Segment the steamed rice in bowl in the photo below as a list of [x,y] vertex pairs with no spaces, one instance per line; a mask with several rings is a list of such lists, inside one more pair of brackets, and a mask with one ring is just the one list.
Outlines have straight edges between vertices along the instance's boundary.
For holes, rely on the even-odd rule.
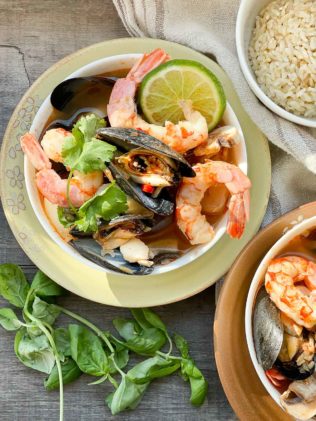
[[260,13],[256,20],[249,46],[249,61],[258,83],[267,96],[284,109],[296,115],[308,118],[316,117],[316,2],[312,0],[276,0],[269,3]]

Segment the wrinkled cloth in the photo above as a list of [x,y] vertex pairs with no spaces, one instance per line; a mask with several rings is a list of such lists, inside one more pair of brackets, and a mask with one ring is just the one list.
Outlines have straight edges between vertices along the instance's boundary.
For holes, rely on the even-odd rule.
[[264,106],[251,91],[243,75],[239,65],[235,42],[235,24],[240,0],[113,0],[114,4],[123,23],[130,35],[136,37],[149,37],[170,40],[190,47],[199,51],[215,56],[217,61],[224,69],[232,81],[246,111],[271,142],[270,147],[272,158],[272,185],[270,199],[264,223],[268,223],[285,212],[307,202],[316,200],[316,139],[313,135],[313,130],[292,123],[279,117]]

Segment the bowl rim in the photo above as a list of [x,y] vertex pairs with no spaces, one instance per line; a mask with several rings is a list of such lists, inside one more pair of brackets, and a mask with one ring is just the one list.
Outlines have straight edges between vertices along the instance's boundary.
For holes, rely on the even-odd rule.
[[[117,275],[117,272],[111,270],[96,264],[81,255],[63,239],[59,235],[47,216],[42,204],[36,187],[34,189],[34,169],[26,156],[24,156],[24,174],[27,193],[33,210],[45,231],[62,250],[86,265],[97,270]],[[227,211],[217,223],[218,227],[217,234],[209,243],[195,246],[184,255],[172,262],[164,266],[159,266],[150,274],[151,276],[158,275],[175,270],[190,263],[210,250],[222,237],[226,233]],[[114,55],[95,60],[77,69],[66,77],[64,80],[84,74],[97,74],[93,70],[96,66],[113,62],[119,63],[125,60],[135,60],[139,58],[142,53],[129,53],[125,54]],[[230,113],[236,122],[237,128],[241,136],[240,149],[240,161],[238,165],[246,175],[248,171],[247,147],[243,132],[238,119],[233,109],[227,101],[225,112]],[[38,128],[41,114],[50,106],[50,93],[43,101],[33,120],[30,130],[35,136],[39,134]]]
[[241,69],[248,84],[253,92],[262,103],[274,113],[287,120],[303,126],[316,128],[316,118],[311,118],[299,116],[286,110],[274,102],[273,100],[268,97],[259,85],[251,69],[248,59],[248,54],[246,51],[244,33],[245,35],[245,10],[250,0],[242,0],[237,14],[236,27],[235,33],[237,53]]
[[269,262],[281,251],[288,242],[298,235],[306,230],[316,226],[316,216],[311,217],[303,220],[292,227],[278,239],[264,256],[256,270],[251,282],[247,296],[245,310],[245,332],[247,345],[251,360],[257,374],[266,390],[278,405],[281,406],[280,401],[280,393],[272,385],[267,378],[263,369],[257,359],[254,343],[252,323],[253,317],[253,313],[255,302],[258,292],[262,285],[264,273],[265,273]]

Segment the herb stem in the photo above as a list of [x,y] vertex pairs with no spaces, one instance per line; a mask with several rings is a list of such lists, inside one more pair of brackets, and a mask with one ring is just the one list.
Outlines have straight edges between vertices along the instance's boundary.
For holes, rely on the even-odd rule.
[[41,331],[45,334],[51,346],[53,351],[58,372],[59,380],[60,405],[60,416],[58,420],[63,421],[63,414],[64,410],[63,408],[64,404],[63,393],[63,380],[61,364],[59,354],[57,350],[55,342],[50,332],[44,325],[41,321],[32,315],[28,310],[28,306],[29,300],[31,296],[34,291],[33,291],[31,287],[27,295],[23,311],[27,318],[36,324]]
[[72,318],[80,322],[88,327],[98,335],[104,342],[108,347],[112,355],[115,353],[114,349],[112,345],[104,333],[96,326],[92,323],[90,322],[86,319],[71,311],[57,305],[56,307],[62,312]]
[[166,333],[167,338],[169,343],[169,350],[167,354],[169,357],[171,353],[173,348],[173,343],[169,335]]
[[166,359],[176,360],[180,360],[180,362],[183,358],[182,357],[178,357],[167,354],[160,351],[156,351],[156,354]]
[[74,211],[76,211],[76,209],[72,203],[70,197],[70,184],[72,176],[73,176],[74,170],[71,170],[68,176],[67,183],[66,196],[69,208],[70,208]]
[[87,384],[90,385],[97,385],[102,383],[108,379],[108,374],[107,374],[103,376],[97,380],[93,382]]
[[118,384],[114,378],[109,374],[108,375],[108,379],[111,383],[116,389],[118,388]]

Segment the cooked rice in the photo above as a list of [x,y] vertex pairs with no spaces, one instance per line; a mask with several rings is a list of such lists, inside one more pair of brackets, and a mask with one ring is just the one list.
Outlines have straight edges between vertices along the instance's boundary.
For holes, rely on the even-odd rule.
[[316,0],[275,0],[268,4],[257,16],[249,47],[249,58],[251,66],[256,76],[258,83],[265,93],[276,103],[288,111],[298,115],[310,118],[316,117]]

